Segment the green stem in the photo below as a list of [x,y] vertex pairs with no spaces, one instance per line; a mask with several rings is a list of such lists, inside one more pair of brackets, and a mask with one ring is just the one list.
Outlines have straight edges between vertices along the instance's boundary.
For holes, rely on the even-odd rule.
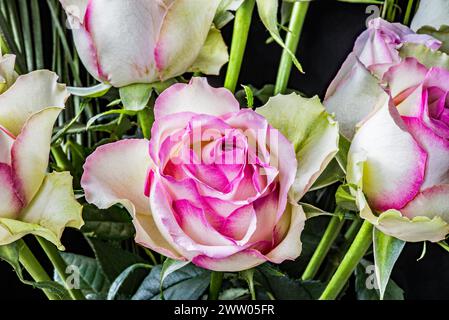
[[[24,269],[28,272],[35,282],[39,283],[40,282],[50,282],[51,280],[50,278],[39,262],[33,254],[29,248],[23,240],[19,240],[20,244],[20,251],[19,260]],[[58,297],[53,294],[50,290],[44,289],[43,291],[49,300],[58,300]]]
[[231,91],[235,92],[245,51],[254,8],[255,4],[255,0],[246,0],[236,12],[231,48],[229,64],[228,67],[224,86]]
[[223,279],[223,272],[212,272],[211,276],[209,292],[209,300],[218,300],[220,290],[221,290]]
[[320,300],[334,300],[338,297],[357,265],[371,245],[372,239],[373,226],[369,221],[365,221],[362,226],[353,242],[338,268],[325,289],[320,298]]
[[[297,49],[301,35],[306,15],[308,11],[309,6],[309,2],[300,1],[302,2],[295,2],[292,11],[290,22],[288,27],[289,31],[287,34],[285,43],[287,48],[294,53],[298,50]],[[290,55],[286,49],[284,49],[282,54],[278,71],[274,94],[284,93],[287,88],[290,76],[293,61]]]
[[44,60],[42,35],[41,26],[41,21],[39,4],[39,0],[32,0],[31,3],[32,27],[33,37],[34,42],[35,61],[35,65],[36,69],[44,69]]
[[67,156],[64,151],[60,145],[56,145],[52,147],[51,148],[51,152],[54,158],[56,164],[61,171],[71,171],[72,167],[72,165],[68,159]]
[[[46,240],[40,237],[36,237],[39,243],[53,265],[60,278],[67,284],[67,265],[61,256],[57,248],[53,244]],[[67,288],[68,291],[73,300],[85,300],[85,297],[79,289],[71,288]]]
[[414,0],[409,0],[408,3],[404,17],[403,24],[405,25],[409,25],[411,15],[413,6]]
[[308,264],[302,276],[302,280],[312,280],[317,273],[321,265],[344,224],[345,220],[340,218],[339,216],[333,216],[330,221],[326,230],[311,259]]
[[149,139],[151,138],[151,130],[154,120],[154,116],[152,111],[149,107],[145,107],[145,108],[138,112],[137,114],[138,122],[143,134],[144,138]]

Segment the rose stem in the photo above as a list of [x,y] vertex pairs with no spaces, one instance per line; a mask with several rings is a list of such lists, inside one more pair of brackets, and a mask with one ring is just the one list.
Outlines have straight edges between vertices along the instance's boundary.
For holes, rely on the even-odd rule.
[[255,5],[255,0],[245,0],[236,13],[233,32],[229,63],[224,86],[231,91],[235,92],[246,46],[248,35],[251,23],[253,10]]
[[326,287],[319,300],[333,300],[337,298],[357,265],[371,245],[372,239],[373,225],[367,221],[365,221],[362,226],[349,249],[338,268]]
[[[45,239],[35,236],[44,251],[53,265],[56,271],[65,284],[67,284],[67,264],[65,263],[56,247],[51,243]],[[68,291],[73,300],[85,300],[85,297],[79,289],[71,288],[67,288]]]
[[408,3],[404,17],[403,24],[405,25],[409,25],[411,13],[412,13],[413,4],[414,0],[409,0]]
[[352,222],[346,231],[344,235],[344,242],[338,253],[335,255],[334,259],[331,258],[329,263],[325,268],[320,276],[320,280],[326,283],[328,282],[330,278],[338,267],[340,262],[344,256],[348,249],[352,243],[360,228],[362,223],[362,218],[356,217]]
[[[285,43],[287,48],[292,52],[295,53],[297,49],[306,15],[309,7],[309,2],[299,1],[301,2],[295,2],[293,6],[291,17],[288,29],[289,31],[287,34]],[[278,71],[277,78],[275,86],[274,94],[284,93],[287,88],[292,66],[292,59],[288,51],[284,49],[282,54]]]
[[310,280],[314,278],[326,256],[344,224],[345,220],[339,216],[333,216],[330,221],[324,234],[306,268],[302,276],[302,280]]
[[217,272],[215,271],[211,273],[210,287],[209,290],[209,300],[218,300],[220,290],[221,290],[223,279],[223,272]]
[[[19,253],[19,261],[21,264],[30,275],[36,283],[45,282],[51,282],[50,278],[39,262],[33,254],[29,248],[23,240],[19,240],[18,243],[20,248]],[[45,288],[43,291],[49,300],[58,300],[58,297],[49,290]]]

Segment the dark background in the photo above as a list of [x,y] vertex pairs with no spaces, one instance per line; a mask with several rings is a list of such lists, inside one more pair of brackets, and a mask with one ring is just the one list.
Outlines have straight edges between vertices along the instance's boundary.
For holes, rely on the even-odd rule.
[[[365,22],[370,14],[365,12],[367,5],[351,4],[338,2],[331,0],[311,2],[298,51],[298,58],[306,73],[301,75],[297,70],[293,69],[289,87],[299,90],[309,96],[317,94],[322,98],[327,86],[335,75],[346,56],[351,50],[355,39],[365,28]],[[422,244],[407,244],[396,266],[392,277],[405,292],[407,299],[449,299],[449,253],[434,244],[428,243],[425,257],[418,262],[423,246]],[[240,80],[240,84],[250,84],[258,88],[266,84],[275,82],[281,50],[279,46],[273,43],[267,45],[266,41],[269,36],[255,13],[249,37],[246,55],[243,63]],[[0,261],[0,300],[9,299],[46,299],[39,290],[22,284],[7,263]],[[63,243],[67,245],[70,252],[81,253],[88,253],[89,249],[76,232],[68,230],[64,236]],[[48,269],[52,269],[31,238],[26,239],[35,249],[36,254]],[[229,46],[232,34],[232,22],[223,31],[226,42]],[[223,75],[210,80],[216,85],[223,85]]]

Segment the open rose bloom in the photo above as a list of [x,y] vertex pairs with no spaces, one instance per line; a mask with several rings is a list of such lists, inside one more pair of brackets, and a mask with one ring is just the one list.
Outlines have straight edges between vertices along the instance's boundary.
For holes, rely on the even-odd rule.
[[64,103],[68,96],[65,86],[57,83],[57,76],[53,73],[45,70],[37,71],[18,77],[14,70],[15,57],[11,55],[0,56],[0,79],[1,83],[0,106],[0,245],[5,245],[13,242],[28,234],[35,234],[45,238],[61,248],[60,237],[65,227],[71,227],[80,228],[83,223],[81,215],[82,208],[74,198],[72,186],[72,178],[69,173],[47,173],[51,138],[54,124],[59,114],[64,107]]
[[[190,261],[204,268],[221,271],[235,271],[247,269],[268,261],[276,263],[297,258],[301,251],[301,232],[304,226],[305,214],[297,203],[338,150],[338,128],[316,99],[307,100],[296,95],[274,97],[257,113],[250,109],[241,109],[231,92],[223,88],[211,88],[203,78],[193,78],[189,84],[177,84],[164,91],[157,100],[154,108],[155,118],[151,140],[125,140],[100,147],[86,161],[82,184],[88,201],[103,209],[120,202],[133,214],[137,242],[173,259]],[[284,123],[284,128],[277,130],[275,124]],[[311,145],[321,146],[312,151]]]
[[379,229],[385,233],[406,241],[442,241],[449,232],[449,102],[448,98],[449,86],[449,71],[441,68],[427,68],[412,58],[407,58],[400,64],[391,68],[383,77],[390,95],[381,99],[378,108],[362,122],[353,140],[349,155],[348,182],[357,185],[359,189],[357,197],[362,216],[372,222]]
[[200,71],[207,74],[218,74],[221,67],[228,59],[227,48],[218,30],[211,27],[220,0],[64,0],[60,0],[69,18],[68,20],[79,55],[87,69],[97,80],[119,87],[137,83],[149,83],[165,80],[182,74],[188,71]]
[[441,46],[441,42],[428,35],[415,33],[407,27],[398,23],[391,23],[380,18],[370,20],[368,28],[357,38],[353,50],[348,56],[335,78],[328,88],[324,102],[327,110],[336,115],[336,119],[341,123],[341,132],[347,139],[352,139],[355,131],[355,125],[374,109],[379,98],[385,92],[378,84],[388,69],[402,61],[399,50],[405,44],[411,43],[424,45],[432,50],[436,50]]

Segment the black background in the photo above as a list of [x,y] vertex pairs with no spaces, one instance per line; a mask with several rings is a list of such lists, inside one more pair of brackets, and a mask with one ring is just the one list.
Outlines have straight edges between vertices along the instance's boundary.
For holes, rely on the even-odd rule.
[[[309,96],[317,94],[322,98],[329,83],[335,75],[346,56],[351,51],[355,38],[364,30],[366,20],[370,14],[365,12],[367,5],[341,3],[331,0],[311,2],[298,51],[298,57],[306,73],[301,75],[297,70],[293,69],[289,87],[299,90]],[[435,244],[428,243],[426,256],[422,260],[416,261],[421,255],[423,244],[407,244],[396,266],[392,277],[405,292],[407,299],[449,299],[449,254]],[[249,37],[247,49],[242,68],[240,80],[240,84],[250,84],[259,88],[266,84],[275,82],[281,50],[276,44],[266,44],[268,34],[255,13]],[[46,299],[39,290],[23,285],[17,278],[11,267],[6,262],[0,262],[0,300],[9,299],[19,300],[24,299]],[[89,254],[89,250],[77,233],[69,230],[64,236],[63,242],[70,252]],[[232,33],[232,22],[223,31],[226,42],[230,45]],[[40,251],[36,249],[36,254],[47,268],[52,269]],[[223,76],[211,78],[211,82],[218,86],[223,84]],[[32,238],[26,238],[32,247],[36,247]]]

